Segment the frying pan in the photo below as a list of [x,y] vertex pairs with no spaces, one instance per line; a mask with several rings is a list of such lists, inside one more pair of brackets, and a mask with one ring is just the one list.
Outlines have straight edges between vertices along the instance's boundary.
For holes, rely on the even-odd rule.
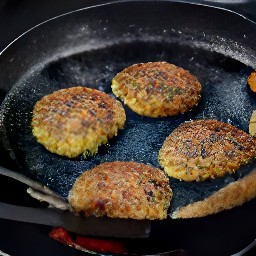
[[[0,90],[6,95],[1,108],[1,135],[3,146],[10,156],[11,161],[20,171],[33,178],[40,181],[62,196],[66,196],[74,181],[83,171],[101,162],[117,160],[132,160],[158,166],[157,153],[165,137],[182,122],[192,119],[213,118],[230,123],[247,132],[250,115],[256,104],[255,95],[251,93],[246,84],[246,79],[256,64],[255,39],[256,26],[253,22],[235,13],[221,9],[200,5],[167,1],[122,1],[88,8],[58,17],[36,27],[15,41],[0,54]],[[130,64],[157,60],[165,60],[188,69],[198,77],[204,88],[201,102],[198,107],[183,115],[155,120],[138,116],[126,108],[127,122],[124,130],[108,145],[101,148],[99,154],[89,159],[80,158],[72,160],[51,154],[35,141],[30,130],[31,113],[34,103],[43,96],[61,88],[79,85],[97,88],[111,94],[110,85],[111,80],[116,73]],[[152,234],[148,241],[166,241],[172,247],[182,247],[189,250],[192,255],[225,255],[233,253],[255,238],[255,199],[241,207],[205,218],[193,220],[169,220],[152,222]],[[199,189],[188,189],[195,192],[189,200],[199,200],[224,184],[219,179],[212,184],[206,183],[196,184]],[[184,194],[188,186],[172,180],[171,183],[175,193]],[[172,208],[187,203],[188,196],[172,201]],[[229,182],[242,176],[229,176]],[[245,175],[248,170],[242,170],[239,175]],[[212,244],[219,244],[213,248]]]

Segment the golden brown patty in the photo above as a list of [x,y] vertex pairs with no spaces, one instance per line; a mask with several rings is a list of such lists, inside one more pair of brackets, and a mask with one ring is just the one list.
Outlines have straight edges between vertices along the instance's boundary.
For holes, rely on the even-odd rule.
[[49,151],[54,153],[72,158],[78,156],[83,153],[84,155],[96,153],[100,145],[107,143],[108,139],[116,135],[119,129],[123,127],[126,119],[125,112],[120,102],[117,101],[105,93],[97,90],[83,87],[74,87],[72,88],[62,89],[44,97],[35,104],[33,112],[32,123],[32,131],[38,142],[45,146]]
[[202,217],[217,213],[221,211],[231,209],[235,207],[243,204],[246,202],[251,200],[256,197],[256,171],[255,169],[249,173],[249,174],[238,180],[229,184],[221,189],[217,191],[207,198],[203,200],[192,203],[179,208],[174,211],[171,216],[173,219],[180,218],[195,218]]
[[169,185],[169,181],[164,172],[159,169],[148,166],[144,164],[132,162],[107,162],[101,164],[90,170],[83,173],[76,181],[69,194],[69,202],[72,209],[75,213],[87,215],[104,216],[116,218],[151,219],[163,219],[167,217],[167,212],[172,196],[172,191]]
[[126,68],[115,76],[112,81],[112,89],[114,94],[119,97],[135,112],[141,115],[157,118],[158,117],[170,116],[186,112],[196,105],[197,105],[200,98],[201,89],[201,85],[194,75],[183,69],[172,64],[164,62],[150,62],[146,63],[136,64]]
[[181,125],[170,134],[166,139],[159,153],[159,160],[160,164],[165,170],[169,176],[186,181],[199,181],[211,178],[221,177],[227,173],[232,173],[250,160],[256,157],[256,140],[252,136],[241,130],[229,124],[213,120],[199,120],[187,122]]

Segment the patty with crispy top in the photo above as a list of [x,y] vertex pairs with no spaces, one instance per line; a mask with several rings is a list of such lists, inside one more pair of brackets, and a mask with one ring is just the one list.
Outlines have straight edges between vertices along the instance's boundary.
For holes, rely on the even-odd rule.
[[159,117],[172,116],[177,114],[186,112],[196,105],[197,105],[200,99],[201,89],[201,85],[195,76],[188,71],[167,62],[151,62],[145,63],[135,64],[126,68],[115,76],[112,81],[112,89],[114,94],[119,97],[135,112],[140,115],[156,118]]
[[126,118],[125,112],[121,103],[105,93],[97,90],[79,86],[70,88],[62,89],[45,96],[35,104],[33,111],[32,122],[32,131],[38,142],[51,152],[56,154],[73,158],[77,157],[82,154],[85,156],[95,154],[99,146],[107,143],[108,139],[116,136],[119,129],[123,128]]
[[247,133],[229,124],[215,120],[198,120],[184,123],[174,130],[165,140],[162,147],[159,152],[159,162],[169,176],[186,181],[202,181],[208,179],[212,179],[223,176],[227,173],[233,173],[251,160],[256,157],[256,139]]
[[78,177],[69,194],[69,203],[74,213],[81,214],[88,216],[106,216],[114,218],[151,219],[165,219],[167,216],[167,211],[169,207],[172,196],[172,191],[169,185],[169,180],[164,172],[159,169],[141,163],[131,162],[120,162],[106,162],[101,164],[90,170],[83,173]]

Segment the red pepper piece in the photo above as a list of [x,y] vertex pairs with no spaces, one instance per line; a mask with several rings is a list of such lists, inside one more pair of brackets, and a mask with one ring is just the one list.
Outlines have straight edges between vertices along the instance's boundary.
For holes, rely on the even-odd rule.
[[53,228],[49,234],[50,237],[58,241],[63,243],[76,249],[87,251],[101,252],[108,253],[127,253],[126,247],[125,247],[124,243],[116,241],[111,240],[99,239],[86,237],[78,236],[77,234],[74,240],[71,236],[65,229],[61,228]]
[[72,238],[66,230],[60,227],[58,228],[53,228],[49,234],[50,237],[58,241],[68,245],[71,246],[75,245],[74,244],[74,242]]
[[127,253],[127,251],[124,244],[120,242],[111,240],[99,239],[85,237],[77,236],[76,239],[76,243],[80,246],[89,250],[100,252],[119,253]]

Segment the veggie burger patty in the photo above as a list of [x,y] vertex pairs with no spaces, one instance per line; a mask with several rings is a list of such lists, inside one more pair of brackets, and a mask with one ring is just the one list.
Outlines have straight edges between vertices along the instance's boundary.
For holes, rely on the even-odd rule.
[[186,112],[196,105],[200,99],[201,85],[195,76],[182,68],[166,62],[150,62],[146,63],[135,64],[126,68],[115,76],[112,81],[112,89],[114,94],[119,97],[135,112],[140,115],[156,118],[159,117],[170,116]]
[[35,104],[33,111],[32,122],[32,131],[38,142],[51,152],[56,154],[73,158],[83,154],[84,156],[89,155],[94,155],[97,151],[99,146],[107,143],[108,139],[116,136],[119,129],[123,128],[126,118],[125,112],[121,103],[105,93],[97,90],[79,86],[70,88],[62,89],[45,96]]
[[165,140],[162,147],[159,152],[159,162],[169,176],[182,180],[189,181],[200,181],[224,176],[227,173],[233,173],[250,160],[256,157],[256,139],[249,134],[229,124],[215,120],[197,120],[184,123],[174,130]]
[[169,180],[166,175],[162,170],[141,163],[131,162],[105,162],[88,171],[83,172],[76,180],[69,194],[69,202],[73,212],[88,216],[92,215],[97,216],[106,216],[116,218],[149,219],[163,219],[167,217],[167,211],[169,207],[172,196],[172,191],[169,185]]

